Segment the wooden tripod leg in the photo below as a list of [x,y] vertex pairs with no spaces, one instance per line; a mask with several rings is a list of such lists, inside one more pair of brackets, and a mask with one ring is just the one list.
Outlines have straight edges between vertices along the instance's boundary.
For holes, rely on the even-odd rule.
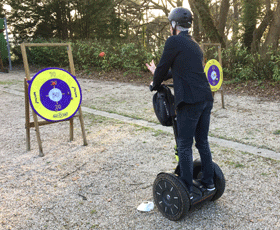
[[39,156],[41,157],[45,156],[44,155],[42,147],[42,144],[40,136],[39,127],[37,114],[33,111],[32,112],[33,115],[35,128],[37,139],[39,150]]
[[73,117],[69,120],[70,124],[70,142],[73,141],[74,132],[73,129],[73,125],[74,121]]
[[225,109],[224,100],[224,93],[222,87],[221,89],[221,98],[222,104],[222,108]]
[[85,146],[89,145],[88,144],[86,139],[86,135],[84,126],[84,122],[82,113],[81,106],[79,108],[79,116],[81,127],[83,137],[84,145]]
[[30,120],[29,105],[28,90],[27,81],[25,77],[24,81],[25,97],[25,117],[26,123],[25,121],[26,137],[26,150],[29,151],[31,150],[30,141]]

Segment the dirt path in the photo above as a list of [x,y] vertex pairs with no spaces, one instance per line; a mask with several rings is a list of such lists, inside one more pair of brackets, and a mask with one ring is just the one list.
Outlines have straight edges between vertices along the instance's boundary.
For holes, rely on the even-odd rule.
[[[0,120],[0,203],[0,229],[280,229],[279,207],[280,203],[279,187],[280,165],[279,161],[271,160],[214,144],[210,144],[214,160],[222,167],[228,185],[224,194],[217,202],[209,203],[193,211],[181,222],[172,222],[162,217],[157,208],[148,213],[140,213],[136,208],[144,200],[152,200],[152,184],[158,172],[173,169],[176,164],[173,154],[174,140],[173,135],[85,113],[85,123],[89,145],[84,148],[78,119],[75,120],[75,141],[69,142],[69,126],[66,122],[59,124],[45,126],[40,128],[45,156],[39,158],[34,129],[31,133],[32,152],[25,152],[24,108],[23,97],[3,92],[7,88],[22,91],[24,73],[21,71],[8,74],[0,74],[0,101],[1,105]],[[247,97],[225,96],[227,110],[222,110],[218,97],[213,113],[211,134],[250,143],[259,146],[264,145],[279,152],[279,135],[275,134],[279,129],[279,102],[269,102]],[[83,105],[107,111],[111,111],[128,116],[137,117],[155,122],[151,101],[152,94],[144,87],[121,83],[103,82],[79,79],[83,90]],[[198,157],[196,150],[194,156]]]

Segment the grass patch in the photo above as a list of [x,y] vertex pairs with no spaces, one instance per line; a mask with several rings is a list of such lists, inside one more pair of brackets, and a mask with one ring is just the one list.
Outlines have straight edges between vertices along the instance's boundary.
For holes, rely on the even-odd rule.
[[14,80],[10,81],[0,81],[0,85],[14,85],[15,84],[22,83],[22,82],[17,80]]
[[280,130],[277,130],[272,133],[275,135],[280,135]]
[[95,210],[91,210],[90,213],[92,214],[96,214],[98,212]]
[[[90,121],[90,124],[89,125],[97,124],[98,123],[102,123],[113,119],[110,119],[106,117],[96,115],[87,113],[84,113],[83,116]],[[89,129],[86,130],[89,131]]]
[[235,168],[244,168],[245,166],[243,164],[239,163],[235,163]]
[[151,130],[151,129],[147,127],[136,125],[133,124],[136,128],[135,132],[136,131],[146,131],[144,132],[149,131]]
[[161,130],[155,130],[153,136],[157,137],[158,136],[162,135],[166,135],[170,133],[167,133]]
[[251,130],[246,130],[246,134],[250,135],[254,135],[253,131]]
[[173,134],[160,130],[156,130],[150,127],[141,126],[136,124],[131,123],[129,124],[137,128],[135,131],[149,131],[154,132],[153,135],[154,136],[156,137],[162,135],[167,135],[174,136]]
[[0,85],[11,85],[15,83],[11,81],[0,81]]
[[[250,146],[256,147],[269,150],[274,151],[278,151],[270,147],[263,145],[259,145],[252,143],[247,143],[232,137],[232,138],[227,137],[220,135],[216,135],[210,131],[209,134],[210,137],[213,137],[226,140],[235,142],[243,144]],[[245,138],[243,139],[247,140],[249,139]],[[252,139],[251,137],[250,139]]]
[[229,161],[225,161],[225,164],[227,164],[236,168],[243,168],[246,167],[242,164],[238,162]]
[[136,115],[130,114],[129,115],[125,113],[116,112],[115,110],[105,110],[97,108],[94,106],[89,106],[89,108],[105,112],[119,115],[130,118],[138,120],[146,120],[150,122],[157,123],[159,124],[159,122],[155,122],[149,119],[145,119],[142,117]]

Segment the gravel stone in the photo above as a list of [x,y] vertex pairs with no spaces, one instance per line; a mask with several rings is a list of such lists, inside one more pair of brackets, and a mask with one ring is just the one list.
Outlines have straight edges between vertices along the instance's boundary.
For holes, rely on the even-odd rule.
[[[65,122],[40,127],[40,130],[45,156],[39,158],[35,130],[31,129],[31,151],[26,152],[25,131],[24,96],[6,93],[8,89],[23,92],[24,71],[13,71],[8,74],[0,73],[0,159],[0,229],[216,229],[280,229],[280,196],[279,192],[280,162],[214,143],[210,143],[213,159],[223,170],[226,180],[226,191],[218,201],[206,203],[190,212],[182,221],[172,222],[162,216],[157,209],[147,213],[138,212],[137,206],[145,200],[152,201],[152,184],[158,172],[175,169],[176,165],[173,149],[175,142],[172,134],[100,116],[84,113],[85,126],[87,134],[88,146],[82,146],[83,143],[79,120],[74,119],[74,141],[69,142],[69,123]],[[270,149],[279,152],[280,147],[279,134],[279,102],[261,100],[257,98],[229,95],[225,94],[226,110],[222,109],[219,96],[217,94],[212,116],[211,135]],[[148,91],[147,87],[122,83],[97,81],[85,79],[78,79],[83,89],[83,106],[145,120],[157,123],[152,107],[152,93]],[[194,158],[199,157],[198,153],[194,148]]]

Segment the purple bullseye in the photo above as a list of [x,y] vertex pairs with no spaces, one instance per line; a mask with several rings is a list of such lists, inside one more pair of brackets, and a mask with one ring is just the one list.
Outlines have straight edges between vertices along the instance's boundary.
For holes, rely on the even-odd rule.
[[[47,81],[41,86],[40,91],[40,96],[41,102],[46,109],[53,111],[60,111],[66,108],[69,104],[71,100],[71,92],[69,86],[63,81],[59,79],[52,79]],[[55,84],[52,83],[56,82],[55,83]]]

